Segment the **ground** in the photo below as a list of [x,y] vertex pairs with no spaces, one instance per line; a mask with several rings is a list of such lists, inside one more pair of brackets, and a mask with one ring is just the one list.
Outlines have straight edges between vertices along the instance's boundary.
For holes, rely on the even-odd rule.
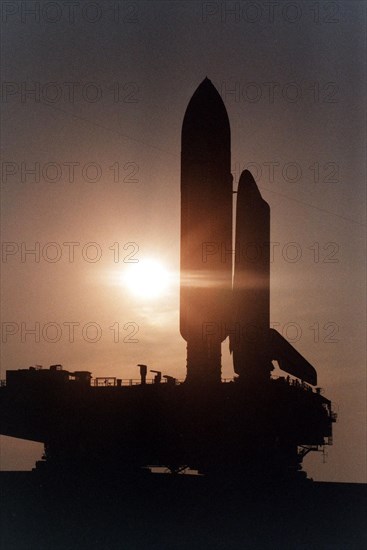
[[283,486],[263,486],[242,480],[217,480],[211,483],[206,479],[187,475],[171,476],[155,475],[128,481],[110,475],[96,478],[51,481],[28,472],[8,473],[0,473],[2,490],[1,505],[1,534],[0,545],[3,550],[94,550],[145,550],[207,549],[218,550],[285,548],[283,549],[361,549],[367,547],[366,510],[366,486],[354,484],[308,483]]

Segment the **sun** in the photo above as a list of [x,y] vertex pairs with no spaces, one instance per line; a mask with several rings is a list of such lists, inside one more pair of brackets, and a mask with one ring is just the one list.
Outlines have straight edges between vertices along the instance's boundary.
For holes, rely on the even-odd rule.
[[125,273],[123,274],[122,279],[123,286],[128,289],[130,293],[137,297],[147,299],[154,299],[162,296],[167,293],[170,287],[170,275],[168,271],[162,263],[156,260],[151,259],[142,260],[137,263],[128,265]]

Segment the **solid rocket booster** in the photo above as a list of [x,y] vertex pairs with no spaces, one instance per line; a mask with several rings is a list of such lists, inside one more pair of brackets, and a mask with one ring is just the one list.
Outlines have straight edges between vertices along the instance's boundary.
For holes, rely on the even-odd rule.
[[230,335],[230,348],[233,354],[234,370],[243,380],[262,381],[267,378],[272,370],[270,344],[270,211],[269,205],[262,197],[254,179],[249,171],[245,170],[241,175],[238,188],[236,214],[235,261],[232,307],[232,323]]
[[191,98],[185,113],[182,130],[181,173],[181,276],[180,299],[180,333],[187,343],[187,381],[221,381],[221,342],[227,337],[230,318],[230,309],[232,277],[232,177],[230,171],[230,126],[225,106],[219,94],[211,82],[206,78],[199,86]]

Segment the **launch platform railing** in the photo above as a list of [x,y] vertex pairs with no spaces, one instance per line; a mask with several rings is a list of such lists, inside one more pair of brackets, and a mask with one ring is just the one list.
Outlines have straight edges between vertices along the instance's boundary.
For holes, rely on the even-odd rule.
[[[130,386],[141,385],[141,379],[119,379],[112,377],[99,377],[91,379],[91,386],[98,387],[106,387],[124,386],[122,387]],[[223,383],[230,383],[234,381],[233,378],[225,378],[220,381]],[[154,385],[155,383],[154,379],[147,379],[145,383],[147,385]],[[174,385],[178,385],[183,383],[185,379],[175,379]],[[159,384],[172,384],[172,381],[170,382],[162,378]]]
[[[108,377],[104,378],[105,377],[99,377],[91,380],[91,385],[96,387],[119,386],[130,386],[141,385],[141,379],[120,379]],[[145,383],[147,385],[155,385],[154,379],[147,379]],[[166,384],[173,383],[162,379],[159,384]],[[183,382],[183,380],[177,379],[175,381],[175,386]]]

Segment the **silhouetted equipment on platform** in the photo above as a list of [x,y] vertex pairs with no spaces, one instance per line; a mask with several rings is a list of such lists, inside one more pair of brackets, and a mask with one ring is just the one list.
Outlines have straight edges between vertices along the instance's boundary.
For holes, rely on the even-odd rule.
[[151,370],[149,371],[155,374],[154,380],[154,384],[160,384],[162,378],[162,374],[161,371],[153,370]]
[[176,383],[176,378],[173,377],[168,375],[164,375],[163,378],[166,379],[166,383],[171,385],[175,385]]
[[[0,388],[0,433],[45,443],[45,461],[41,463],[52,471],[97,472],[103,470],[135,472],[152,465],[163,466],[176,473],[188,467],[208,475],[229,475],[250,479],[279,478],[288,479],[300,472],[304,455],[332,443],[332,424],[336,418],[330,403],[316,386],[317,372],[276,330],[270,328],[270,207],[262,198],[252,174],[246,170],[241,174],[237,196],[234,274],[232,287],[232,177],[230,171],[230,127],[224,103],[211,82],[205,78],[191,98],[184,117],[182,132],[181,192],[181,254],[180,331],[187,344],[187,375],[184,383],[179,383],[173,376],[165,375],[163,384],[161,370],[149,370],[156,375],[152,383],[147,383],[147,366],[140,363],[140,384],[128,383],[114,377],[92,378],[89,371],[67,372],[59,365],[7,371],[7,378]],[[221,344],[229,336],[236,380],[228,382],[221,381]],[[284,371],[296,378],[273,377],[273,360]]]
[[46,461],[38,464],[57,472],[116,472],[128,474],[139,471],[148,465],[165,466],[175,473],[186,466],[205,474],[269,479],[295,477],[305,456],[309,451],[319,450],[331,441],[333,416],[330,401],[309,385],[295,379],[269,379],[261,386],[230,382],[200,387],[196,384],[178,383],[173,378],[159,384],[119,385],[115,378],[109,378],[108,385],[92,384],[86,386],[83,379],[68,370],[31,369],[8,371],[6,386],[0,388],[0,430],[2,434],[44,443]]
[[147,369],[147,365],[142,364],[138,364],[138,365],[140,368],[141,384],[145,384],[146,382]]

